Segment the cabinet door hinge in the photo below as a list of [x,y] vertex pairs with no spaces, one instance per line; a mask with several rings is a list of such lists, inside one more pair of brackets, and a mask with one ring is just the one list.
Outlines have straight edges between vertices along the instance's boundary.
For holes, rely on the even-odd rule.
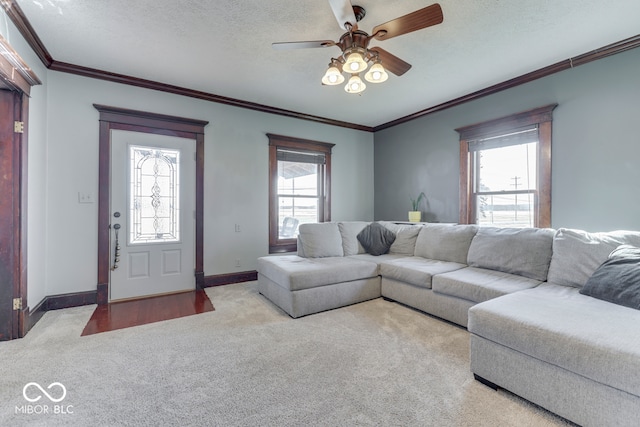
[[21,310],[22,308],[22,299],[20,298],[14,298],[13,301],[13,310]]
[[24,122],[20,121],[14,121],[14,133],[24,133]]

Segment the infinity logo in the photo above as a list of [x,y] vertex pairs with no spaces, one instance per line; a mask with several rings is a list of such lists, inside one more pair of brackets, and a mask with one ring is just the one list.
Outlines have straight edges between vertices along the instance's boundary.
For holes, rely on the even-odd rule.
[[36,402],[41,399],[42,395],[32,398],[28,397],[27,393],[27,389],[32,386],[33,386],[40,390],[41,394],[45,395],[50,401],[56,403],[62,401],[66,396],[67,391],[64,385],[59,382],[55,382],[50,384],[47,389],[51,390],[51,388],[57,386],[62,389],[62,396],[59,398],[55,398],[51,395],[37,383],[31,382],[25,385],[23,389],[23,395],[26,400],[30,402]]

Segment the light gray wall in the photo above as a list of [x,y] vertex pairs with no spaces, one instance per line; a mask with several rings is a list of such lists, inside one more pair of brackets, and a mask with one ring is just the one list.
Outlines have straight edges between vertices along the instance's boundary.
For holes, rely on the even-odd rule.
[[[56,72],[50,72],[48,82],[48,138],[47,193],[48,199],[47,232],[46,293],[50,295],[95,289],[97,273],[97,204],[79,204],[77,193],[84,192],[98,197],[98,111],[93,107],[94,103],[210,121],[205,130],[204,268],[206,275],[222,274],[256,269],[256,259],[268,252],[268,132],[321,141],[335,143],[332,158],[332,219],[337,220],[373,219],[373,134],[268,114],[164,93]],[[235,224],[240,224],[241,233],[235,232]],[[240,259],[241,267],[235,267],[235,259]]]
[[425,216],[431,221],[458,222],[459,194],[459,135],[453,129],[554,103],[560,104],[554,111],[552,142],[552,224],[554,228],[565,227],[599,231],[618,229],[640,230],[640,200],[637,187],[640,180],[640,134],[637,129],[640,116],[640,48],[568,70],[394,127],[375,133],[375,219],[405,220],[410,206],[409,197],[415,197],[423,190],[429,198]]
[[[0,32],[44,83],[33,88],[29,102],[28,213],[28,306],[32,309],[47,296],[95,290],[97,281],[97,203],[78,204],[78,192],[87,193],[96,198],[98,194],[98,113],[93,103],[206,120],[210,122],[205,129],[204,275],[222,274],[256,269],[256,259],[268,253],[268,140],[266,132],[334,143],[332,162],[332,219],[337,220],[373,220],[373,134],[257,112],[175,95],[97,80],[47,70],[2,10],[5,25],[0,27]],[[241,233],[235,232],[235,224],[240,224]],[[241,261],[241,267],[234,266],[237,259]]]

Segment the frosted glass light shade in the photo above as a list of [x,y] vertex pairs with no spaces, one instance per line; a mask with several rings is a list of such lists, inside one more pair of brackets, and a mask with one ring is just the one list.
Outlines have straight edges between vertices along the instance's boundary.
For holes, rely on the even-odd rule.
[[364,59],[361,53],[354,51],[349,54],[346,58],[345,64],[343,66],[343,71],[354,74],[363,71],[367,68],[367,63]]
[[385,70],[383,66],[378,62],[376,62],[365,75],[365,79],[369,82],[374,83],[380,83],[386,81],[388,78],[388,74]]
[[345,87],[345,91],[349,93],[360,93],[366,89],[366,84],[362,81],[358,75],[353,75],[349,80]]
[[334,66],[330,66],[327,70],[325,74],[322,79],[322,83],[326,85],[337,85],[342,83],[345,79],[341,72],[338,68]]

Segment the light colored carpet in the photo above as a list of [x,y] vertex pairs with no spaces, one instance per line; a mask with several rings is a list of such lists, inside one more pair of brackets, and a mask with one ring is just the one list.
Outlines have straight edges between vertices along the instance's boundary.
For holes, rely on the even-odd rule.
[[[84,337],[79,336],[96,306],[88,306],[48,312],[24,339],[0,343],[0,426],[37,425],[61,425],[104,426],[127,425],[168,426],[172,425],[251,426],[542,426],[569,425],[566,421],[506,392],[496,392],[474,380],[469,370],[469,337],[467,331],[395,303],[380,299],[293,320],[257,293],[254,282],[206,289],[217,311]],[[27,389],[28,398],[42,397],[38,402],[28,403],[22,393],[28,382],[36,382],[43,388],[58,381],[68,390],[63,402],[53,403],[33,385]],[[26,405],[48,405],[49,414],[15,413]],[[60,385],[47,390],[53,398],[61,397]],[[52,414],[55,405],[74,413]]]

